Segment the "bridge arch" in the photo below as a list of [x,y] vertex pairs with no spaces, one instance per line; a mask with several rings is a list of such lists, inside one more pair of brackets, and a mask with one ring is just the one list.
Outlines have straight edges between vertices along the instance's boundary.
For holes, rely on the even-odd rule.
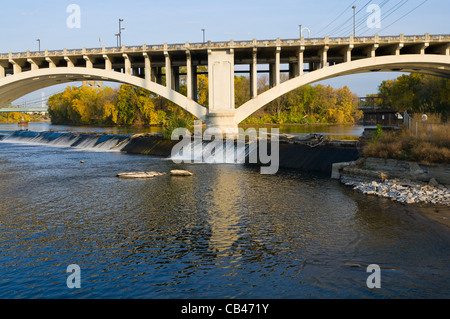
[[375,57],[361,59],[322,68],[284,82],[262,93],[236,109],[235,120],[237,124],[241,122],[252,114],[279,97],[302,86],[326,79],[346,75],[379,71],[393,72],[391,71],[422,73],[450,78],[450,56],[446,55],[425,55],[412,54],[408,55],[399,55]]
[[135,76],[114,71],[110,71],[101,69],[78,67],[60,67],[58,68],[49,68],[23,72],[9,76],[0,79],[0,105],[5,105],[23,96],[43,88],[55,85],[73,82],[78,82],[90,80],[115,82],[127,84],[146,89],[165,98],[170,101],[178,105],[202,121],[206,121],[207,109],[193,100],[169,88],[151,81]]

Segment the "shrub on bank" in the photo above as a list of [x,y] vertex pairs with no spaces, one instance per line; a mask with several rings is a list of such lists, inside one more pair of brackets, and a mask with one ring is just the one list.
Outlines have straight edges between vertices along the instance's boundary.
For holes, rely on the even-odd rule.
[[435,141],[429,141],[414,137],[408,131],[404,130],[399,132],[384,132],[368,141],[368,143],[363,147],[362,154],[365,157],[371,157],[388,158],[400,160],[413,161],[421,162],[426,164],[437,163],[450,163],[450,142],[445,140]]

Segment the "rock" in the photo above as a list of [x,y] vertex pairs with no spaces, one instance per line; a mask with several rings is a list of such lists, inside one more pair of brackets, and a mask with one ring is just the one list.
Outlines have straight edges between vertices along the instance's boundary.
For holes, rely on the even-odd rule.
[[439,184],[436,180],[435,178],[431,178],[429,181],[428,185],[431,185],[429,186],[435,187],[439,185]]
[[352,163],[350,162],[342,162],[340,163],[333,163],[332,166],[332,171],[331,178],[334,179],[340,179],[341,176],[340,171],[343,168],[350,165]]
[[149,178],[153,178],[153,177],[165,175],[165,173],[153,172],[130,172],[128,173],[121,173],[117,175],[119,178],[130,179]]
[[80,163],[85,163],[85,161],[81,160]]
[[185,170],[171,170],[170,174],[172,175],[170,176],[193,176],[193,173],[190,172]]

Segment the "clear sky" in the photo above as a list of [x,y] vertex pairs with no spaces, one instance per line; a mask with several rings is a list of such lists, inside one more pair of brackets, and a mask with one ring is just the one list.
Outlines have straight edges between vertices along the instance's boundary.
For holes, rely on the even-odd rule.
[[[41,39],[41,49],[57,50],[65,48],[70,49],[85,47],[116,46],[116,36],[119,18],[124,19],[122,43],[126,45],[132,45],[195,42],[202,42],[203,36],[201,29],[205,29],[206,40],[217,41],[262,39],[282,39],[299,38],[299,24],[309,29],[311,37],[338,36],[348,37],[353,31],[353,12],[352,5],[356,5],[356,35],[360,36],[409,34],[450,34],[450,0],[292,0],[229,0],[225,1],[205,0],[131,0],[87,1],[83,0],[57,1],[2,1],[0,8],[0,52],[20,52],[38,50],[37,38]],[[351,90],[361,96],[371,93],[376,93],[378,84],[384,79],[393,78],[401,74],[395,73],[380,73],[347,76],[320,82],[337,87],[348,86]],[[377,4],[380,8],[381,28],[367,27],[367,20],[370,14],[365,11],[370,4]],[[66,22],[71,13],[66,10],[70,4],[76,4],[81,8],[80,28],[69,28]],[[44,90],[47,96],[62,89],[55,87]],[[24,99],[32,99],[41,93],[37,93]],[[302,35],[307,36],[307,30]]]

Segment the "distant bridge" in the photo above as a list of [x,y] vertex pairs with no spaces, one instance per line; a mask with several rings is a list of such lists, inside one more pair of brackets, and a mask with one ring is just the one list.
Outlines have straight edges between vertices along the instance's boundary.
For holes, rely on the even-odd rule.
[[[31,92],[56,84],[91,80],[121,82],[144,88],[169,100],[191,113],[210,127],[235,131],[240,122],[275,99],[299,87],[325,79],[349,74],[384,71],[414,72],[435,75],[450,78],[450,35],[416,35],[408,36],[401,34],[397,36],[384,36],[364,37],[299,39],[283,40],[262,40],[197,43],[127,47],[68,50],[0,54],[0,106],[5,105]],[[251,99],[239,107],[235,108],[234,79],[236,64],[249,66]],[[207,66],[209,90],[209,109],[197,102],[197,84],[198,66]],[[259,94],[257,90],[258,65],[267,64],[271,89]],[[180,94],[180,67],[186,67],[186,77],[187,95]],[[280,64],[288,64],[289,80],[282,82]]]
[[0,113],[10,113],[14,112],[21,113],[28,113],[30,112],[35,113],[48,112],[48,108],[46,107],[37,107],[33,108],[0,108]]

